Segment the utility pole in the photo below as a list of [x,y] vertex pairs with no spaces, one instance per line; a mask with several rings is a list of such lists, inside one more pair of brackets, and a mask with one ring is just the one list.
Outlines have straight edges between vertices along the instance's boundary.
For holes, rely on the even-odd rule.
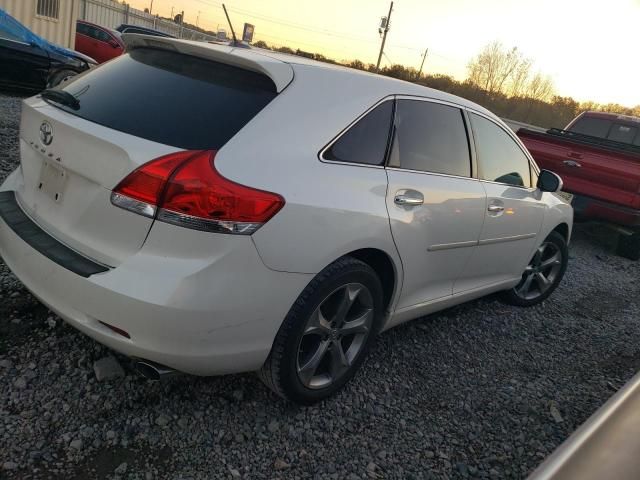
[[425,61],[426,57],[428,53],[428,47],[424,52],[421,64],[417,77],[418,81],[421,77],[421,75]]
[[376,67],[376,71],[378,73],[383,53],[387,35],[390,26],[390,22],[393,6],[393,1],[391,1],[388,15],[386,18],[386,22],[384,26],[383,35],[381,46]]
[[151,2],[149,10],[149,14],[152,14],[153,0],[151,0]]
[[200,26],[199,25],[199,17],[201,13],[201,11],[198,11],[198,13],[196,21],[196,27]]
[[171,9],[171,18],[173,21],[174,17],[174,6],[172,6]]

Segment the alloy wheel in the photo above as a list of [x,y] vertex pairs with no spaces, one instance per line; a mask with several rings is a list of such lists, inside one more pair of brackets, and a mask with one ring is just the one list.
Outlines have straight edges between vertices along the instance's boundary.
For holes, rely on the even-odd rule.
[[531,261],[523,273],[521,282],[514,289],[516,295],[525,300],[532,300],[544,294],[553,286],[562,268],[562,252],[558,246],[550,242],[545,242],[538,248]]
[[364,346],[373,326],[374,316],[373,298],[369,289],[360,283],[350,283],[337,288],[321,302],[307,321],[298,347],[296,368],[299,380],[306,387],[312,389],[327,388],[347,372]]

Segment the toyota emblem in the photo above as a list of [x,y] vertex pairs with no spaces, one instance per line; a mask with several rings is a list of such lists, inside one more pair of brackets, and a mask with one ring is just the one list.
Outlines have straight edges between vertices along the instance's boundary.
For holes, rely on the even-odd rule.
[[47,146],[51,144],[53,139],[53,132],[51,124],[44,120],[40,127],[40,138],[43,144]]

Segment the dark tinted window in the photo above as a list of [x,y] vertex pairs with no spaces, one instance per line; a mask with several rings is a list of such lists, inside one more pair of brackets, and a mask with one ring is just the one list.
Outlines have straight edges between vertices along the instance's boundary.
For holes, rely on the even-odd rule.
[[337,140],[324,154],[324,158],[329,160],[375,165],[383,165],[391,125],[393,101],[386,101],[378,106],[361,119]]
[[85,24],[81,23],[78,22],[76,28],[77,33],[79,33],[85,35],[89,35],[89,26]]
[[96,28],[94,34],[95,34],[95,38],[99,40],[104,42],[108,42],[111,38],[109,34],[108,35],[105,31]]
[[581,117],[570,129],[570,131],[586,135],[602,138],[606,138],[612,123],[610,120],[590,117]]
[[187,149],[219,149],[276,96],[275,86],[269,78],[261,74],[226,65],[172,52],[149,49],[138,49],[130,52],[89,72],[62,88],[79,99],[80,107],[76,110],[55,104],[73,114],[102,125],[153,141]]
[[527,187],[531,187],[530,168],[529,160],[520,147],[504,130],[492,122],[475,114],[470,114],[471,118],[478,157],[480,177],[485,180]]
[[613,124],[609,133],[608,139],[619,142],[630,144],[632,144],[638,133],[638,128],[626,125],[617,124]]
[[398,100],[396,110],[396,132],[391,153],[390,166],[429,172],[461,176],[470,176],[471,172],[468,140],[461,111],[457,108],[435,103],[413,100]]

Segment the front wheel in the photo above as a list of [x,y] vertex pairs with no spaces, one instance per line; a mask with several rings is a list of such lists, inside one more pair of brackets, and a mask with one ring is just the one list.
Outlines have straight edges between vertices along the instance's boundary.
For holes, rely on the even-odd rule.
[[506,303],[513,305],[526,307],[536,305],[547,299],[557,287],[562,279],[566,270],[568,261],[568,248],[564,237],[556,232],[552,232],[537,250],[522,275],[522,280],[512,289],[502,293],[502,300]]
[[382,288],[379,278],[370,266],[354,258],[344,257],[331,264],[316,276],[300,295],[286,317],[275,339],[270,355],[258,374],[266,385],[283,398],[302,404],[311,404],[330,396],[344,386],[360,366],[379,327],[382,315]]

